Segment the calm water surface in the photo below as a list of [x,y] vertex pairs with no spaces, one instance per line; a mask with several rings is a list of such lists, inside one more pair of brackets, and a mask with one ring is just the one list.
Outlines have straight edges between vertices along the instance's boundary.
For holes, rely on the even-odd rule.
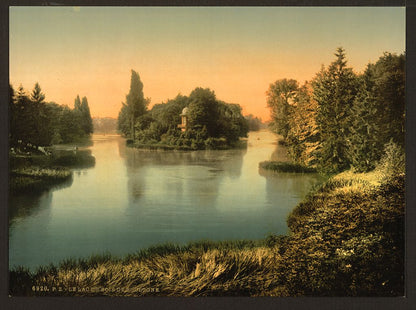
[[39,195],[26,196],[22,195],[11,199],[10,206],[13,210],[9,231],[9,266],[22,265],[32,268],[71,257],[87,257],[93,254],[110,253],[121,256],[155,244],[169,242],[182,243],[204,239],[216,240],[237,239],[262,239],[269,233],[285,234],[287,230],[286,219],[289,213],[319,179],[316,175],[264,173],[258,170],[258,162],[266,160],[285,160],[285,150],[276,144],[276,136],[266,131],[249,133],[248,148],[242,150],[181,152],[137,150],[125,147],[125,140],[117,136],[93,136],[93,144],[90,148],[96,160],[95,167],[86,169],[75,169],[72,182]]

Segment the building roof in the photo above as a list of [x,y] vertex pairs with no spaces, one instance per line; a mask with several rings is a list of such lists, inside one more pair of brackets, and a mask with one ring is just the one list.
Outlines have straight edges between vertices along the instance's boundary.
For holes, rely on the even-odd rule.
[[188,114],[188,107],[185,107],[182,111],[181,116],[187,116]]

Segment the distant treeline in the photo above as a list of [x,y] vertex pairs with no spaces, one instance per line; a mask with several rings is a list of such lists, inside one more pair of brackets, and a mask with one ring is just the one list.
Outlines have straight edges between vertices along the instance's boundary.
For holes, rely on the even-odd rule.
[[[179,95],[165,103],[155,104],[151,110],[146,109],[150,101],[143,96],[143,85],[137,72],[132,71],[130,91],[126,98],[118,117],[118,127],[121,133],[128,138],[136,146],[155,146],[189,149],[223,148],[235,145],[239,138],[247,136],[248,124],[241,112],[241,107],[237,104],[231,104],[218,100],[214,92],[207,88],[196,88],[187,96]],[[181,115],[186,107],[186,130],[182,131],[178,127],[181,123]]]
[[387,156],[394,156],[398,159],[404,157],[405,89],[405,55],[399,55],[384,53],[375,64],[369,63],[362,74],[356,74],[347,64],[344,48],[338,48],[335,54],[336,58],[327,68],[323,66],[313,80],[301,86],[294,79],[281,79],[271,84],[267,92],[268,102],[272,116],[272,129],[283,137],[291,156],[295,162],[327,172],[338,172],[351,168],[358,172],[371,171],[387,152]]
[[99,118],[101,117],[95,117],[92,119],[94,132],[95,133],[113,134],[117,133],[117,119],[109,117]]
[[73,110],[66,106],[59,105],[53,102],[45,102],[45,96],[37,82],[32,92],[29,96],[20,85],[16,93],[11,85],[9,87],[9,121],[10,125],[9,134],[10,147],[18,147],[22,145],[30,144],[38,146],[48,146],[53,144],[68,143],[79,141],[89,136],[93,131],[92,121],[88,104],[87,98],[83,96],[82,101],[78,95],[75,100]]
[[249,131],[256,131],[267,128],[267,124],[263,122],[260,118],[256,117],[251,114],[245,116],[246,121],[247,120]]

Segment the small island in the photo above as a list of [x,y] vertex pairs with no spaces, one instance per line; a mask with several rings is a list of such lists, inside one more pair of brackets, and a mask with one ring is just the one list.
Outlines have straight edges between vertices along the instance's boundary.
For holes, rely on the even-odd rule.
[[118,118],[118,129],[127,139],[127,144],[133,147],[140,148],[174,150],[224,149],[244,146],[244,142],[240,141],[240,137],[246,137],[249,129],[249,123],[243,115],[241,105],[227,103],[216,98],[215,92],[207,88],[196,87],[187,97],[179,94],[173,99],[167,100],[167,102],[153,105],[151,110],[146,109],[151,99],[144,99],[143,85],[137,72],[132,69],[130,91],[120,111]]

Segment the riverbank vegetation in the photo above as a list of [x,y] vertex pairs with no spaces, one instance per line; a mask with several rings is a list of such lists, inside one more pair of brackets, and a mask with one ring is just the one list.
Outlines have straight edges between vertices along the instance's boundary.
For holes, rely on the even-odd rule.
[[20,295],[53,296],[293,296],[403,296],[404,223],[404,173],[391,173],[381,168],[371,173],[357,173],[346,171],[331,178],[296,207],[288,217],[289,234],[285,236],[271,235],[260,241],[198,242],[182,246],[169,244],[152,247],[122,258],[105,255],[94,256],[88,259],[69,259],[58,265],[44,266],[32,272],[22,267],[13,268],[10,273],[10,295],[15,296]]
[[78,95],[75,100],[73,109],[66,106],[59,105],[53,102],[45,102],[45,95],[42,91],[38,83],[36,83],[34,88],[29,96],[21,85],[15,92],[12,86],[9,87],[9,146],[16,152],[20,151],[25,153],[30,152],[34,148],[49,146],[54,144],[80,142],[84,141],[93,132],[92,121],[87,98],[83,96],[82,101]]
[[87,168],[95,166],[95,159],[92,155],[90,150],[55,150],[52,148],[48,149],[49,155],[45,155],[39,152],[35,154],[23,155],[10,154],[9,159],[9,165],[10,169],[9,178],[9,189],[11,194],[20,194],[25,193],[40,192],[65,183],[72,179],[72,173],[71,168]]
[[67,181],[72,178],[72,173],[67,167],[81,166],[88,167],[95,165],[95,160],[88,151],[75,152],[76,146],[72,146],[70,151],[58,151],[52,145],[65,143],[78,144],[89,144],[89,136],[93,133],[92,121],[87,98],[76,97],[73,109],[50,102],[45,101],[45,95],[37,82],[29,96],[21,85],[16,92],[10,84],[9,91],[9,145],[10,149],[9,156],[9,189],[12,194],[45,190]]
[[405,87],[405,56],[388,53],[384,53],[375,64],[369,63],[362,74],[358,74],[348,67],[344,50],[339,47],[335,55],[336,59],[327,67],[322,67],[313,80],[301,86],[294,79],[280,79],[271,84],[267,93],[268,105],[271,110],[273,131],[281,135],[292,159],[296,163],[315,168],[324,173],[337,173],[351,168],[357,172],[372,171],[391,145],[400,153],[404,155]]
[[10,193],[14,194],[19,193],[26,193],[37,192],[45,190],[57,185],[64,183],[72,178],[72,174],[69,169],[61,168],[42,168],[34,166],[24,168],[11,170],[9,176],[9,185]]
[[247,137],[248,127],[248,121],[243,117],[240,105],[226,103],[217,99],[215,94],[211,89],[196,88],[187,96],[179,95],[175,98],[169,100],[165,103],[156,104],[149,110],[147,109],[150,99],[144,99],[143,85],[137,72],[132,70],[130,92],[126,97],[126,101],[120,111],[118,119],[118,129],[128,140],[129,145],[141,148],[181,149],[186,150],[209,149],[221,149],[233,147],[239,144],[239,137]]

